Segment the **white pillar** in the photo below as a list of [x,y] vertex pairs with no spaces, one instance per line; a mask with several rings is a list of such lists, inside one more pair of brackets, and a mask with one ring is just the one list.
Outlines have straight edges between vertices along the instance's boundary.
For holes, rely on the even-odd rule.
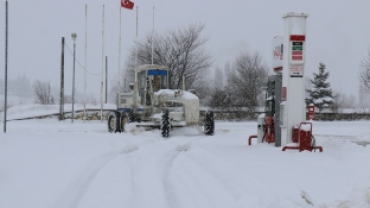
[[282,128],[281,131],[281,145],[284,146],[287,144],[292,143],[292,130],[293,126],[297,125],[306,120],[305,88],[305,80],[304,75],[306,39],[306,19],[309,14],[301,13],[289,13],[283,16],[284,22],[284,41],[283,62],[282,101],[280,106],[281,112],[280,124]]

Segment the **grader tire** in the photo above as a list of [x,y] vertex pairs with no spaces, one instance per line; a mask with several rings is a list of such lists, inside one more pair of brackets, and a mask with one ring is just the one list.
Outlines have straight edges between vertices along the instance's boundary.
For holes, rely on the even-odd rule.
[[121,130],[120,128],[121,132],[126,132],[126,128],[125,128],[128,123],[129,123],[129,119],[127,115],[126,114],[122,114],[121,117]]
[[128,122],[131,123],[136,121],[135,114],[134,115],[133,111],[128,111],[130,112],[126,112],[125,114],[128,119]]
[[214,135],[215,122],[214,121],[214,112],[212,111],[207,111],[205,115],[204,131],[205,135]]
[[118,112],[111,112],[108,116],[108,131],[111,133],[121,132],[121,114]]
[[167,138],[169,135],[171,123],[170,124],[169,112],[168,110],[164,110],[162,111],[161,120],[161,126],[160,126],[162,137]]

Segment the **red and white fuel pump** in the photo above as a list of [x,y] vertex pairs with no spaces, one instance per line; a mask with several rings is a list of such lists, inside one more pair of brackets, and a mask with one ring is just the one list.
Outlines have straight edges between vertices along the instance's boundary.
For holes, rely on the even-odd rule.
[[[274,42],[274,54],[273,67],[277,75],[269,77],[267,99],[266,105],[267,109],[265,115],[264,123],[259,120],[258,126],[260,130],[262,125],[265,125],[264,134],[258,134],[264,136],[264,138],[258,138],[258,142],[264,141],[271,142],[275,142],[275,146],[284,146],[283,151],[287,149],[296,149],[301,151],[306,150],[320,149],[322,152],[322,147],[316,146],[314,138],[312,134],[312,123],[306,121],[305,84],[304,71],[305,73],[306,29],[306,19],[309,14],[301,13],[288,13],[283,16],[284,22],[284,36],[275,37]],[[252,135],[249,139],[250,140],[258,135]]]

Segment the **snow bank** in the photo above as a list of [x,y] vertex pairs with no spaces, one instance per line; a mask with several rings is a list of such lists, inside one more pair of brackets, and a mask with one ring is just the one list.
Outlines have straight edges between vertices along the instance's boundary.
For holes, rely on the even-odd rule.
[[[39,116],[55,114],[59,113],[59,105],[50,105],[30,104],[27,104],[23,105],[18,105],[8,108],[7,113],[7,120],[26,118],[34,116]],[[110,104],[103,104],[103,109],[115,110],[116,109],[116,105]],[[66,104],[64,107],[64,112],[71,112],[72,110],[72,104]],[[99,105],[86,105],[86,109],[99,109],[102,107]],[[83,105],[77,104],[76,103],[74,107],[75,111],[83,110]]]

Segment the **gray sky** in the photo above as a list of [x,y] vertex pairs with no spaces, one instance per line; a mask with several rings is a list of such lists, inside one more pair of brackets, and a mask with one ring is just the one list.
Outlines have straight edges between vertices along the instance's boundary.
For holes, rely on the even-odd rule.
[[[260,52],[267,64],[271,67],[272,57],[272,41],[274,36],[282,34],[283,28],[282,15],[288,12],[301,12],[308,13],[307,26],[306,76],[312,77],[312,72],[318,72],[318,65],[320,61],[325,63],[330,74],[329,80],[334,90],[340,90],[347,94],[358,95],[358,87],[357,74],[362,59],[370,46],[370,0],[364,0],[231,0],[227,1],[211,0],[133,0],[135,6],[139,6],[139,38],[143,38],[146,34],[152,30],[152,7],[155,6],[155,29],[157,33],[163,33],[170,29],[185,27],[191,23],[202,22],[206,25],[203,35],[210,37],[205,49],[213,56],[214,64],[222,67],[228,61],[233,62],[237,55],[243,52]],[[105,53],[109,58],[109,80],[114,80],[118,73],[119,0],[64,0],[60,1],[50,0],[9,0],[9,48],[9,79],[25,74],[31,79],[50,80],[53,85],[59,86],[60,66],[61,37],[64,36],[68,45],[72,49],[73,43],[70,35],[73,31],[77,33],[77,59],[84,65],[85,17],[85,4],[88,4],[88,60],[87,69],[93,73],[101,73],[102,67],[102,5],[105,4]],[[124,66],[128,50],[133,44],[135,33],[135,10],[122,9],[122,51],[121,66]],[[5,1],[1,1],[0,8],[0,77],[4,79]],[[72,56],[66,48],[65,68],[66,93],[71,92],[72,68]],[[87,75],[88,93],[99,94],[101,77],[96,75]],[[83,93],[83,70],[76,64],[76,87]]]

